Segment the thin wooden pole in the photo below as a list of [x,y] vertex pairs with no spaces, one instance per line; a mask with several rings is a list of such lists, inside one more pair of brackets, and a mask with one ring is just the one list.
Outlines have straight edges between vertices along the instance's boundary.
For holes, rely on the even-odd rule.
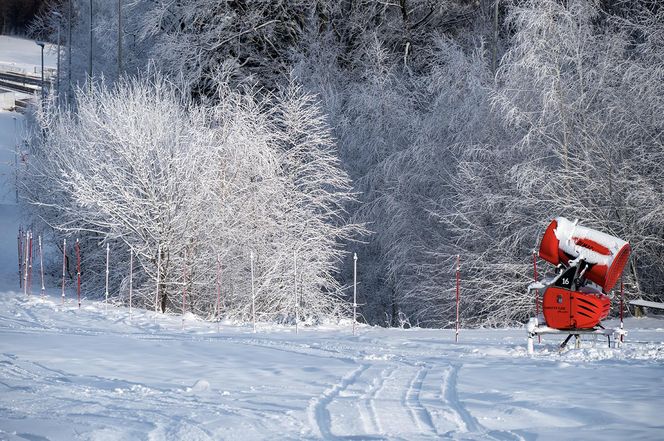
[[155,319],[156,321],[156,316],[158,312],[159,298],[160,291],[161,271],[161,246],[160,244],[158,245],[157,268],[156,286],[155,305]]

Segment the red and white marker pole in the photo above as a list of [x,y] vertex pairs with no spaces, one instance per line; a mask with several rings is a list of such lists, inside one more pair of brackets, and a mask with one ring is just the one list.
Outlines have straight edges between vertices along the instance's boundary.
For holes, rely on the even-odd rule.
[[220,314],[221,286],[221,263],[219,254],[217,254],[217,267],[216,286],[217,290],[216,305],[216,313],[217,327],[217,331],[220,332],[220,322],[221,318]]
[[80,249],[79,240],[77,239],[76,241],[75,248],[77,263],[77,293],[78,307],[80,310],[81,304],[81,270]]
[[[533,260],[534,278],[534,282],[538,282],[537,256],[537,252],[533,250]],[[540,303],[539,296],[539,290],[535,288],[535,300],[536,318],[540,317],[539,316],[539,307]],[[541,335],[538,334],[538,342],[541,343]]]
[[22,259],[23,259],[22,252],[22,229],[20,226],[17,238],[18,250],[18,268],[19,282],[19,286],[22,290],[23,286],[23,280]]
[[23,259],[24,260],[23,267],[23,281],[24,295],[27,296],[28,294],[28,276],[29,254],[29,231],[26,231],[25,236],[25,247]]
[[28,295],[32,295],[32,284],[33,250],[33,235],[32,231],[29,231],[29,237],[28,244],[29,242],[28,261]]
[[459,340],[460,322],[460,313],[459,315],[460,309],[460,255],[457,255],[456,270],[456,326],[455,337],[455,341],[457,344]]
[[185,248],[184,255],[184,270],[183,279],[182,304],[182,330],[184,330],[185,321],[186,305],[187,282],[187,276],[188,278],[187,269],[187,251]]
[[66,261],[66,239],[63,239],[63,255],[62,276],[62,291],[61,295],[62,299],[62,303],[64,306],[65,300],[65,283]]
[[[623,278],[621,274],[620,285],[620,330],[624,329],[624,325],[623,321],[624,315],[624,289]],[[620,338],[621,344],[624,340],[624,336],[621,332]]]
[[130,251],[130,265],[129,286],[129,318],[131,322],[132,316],[132,305],[133,283],[133,248],[131,248]]
[[107,243],[106,250],[106,259],[105,282],[105,311],[107,314],[108,310],[108,306],[109,286],[109,271],[110,245],[111,244]]
[[41,298],[44,299],[45,297],[45,291],[44,274],[43,259],[43,255],[42,240],[41,235],[38,236],[39,250],[40,262],[41,284]]

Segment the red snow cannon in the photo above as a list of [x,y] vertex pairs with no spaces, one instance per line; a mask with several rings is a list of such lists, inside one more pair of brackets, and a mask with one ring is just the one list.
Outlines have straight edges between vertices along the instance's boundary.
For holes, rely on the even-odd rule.
[[546,288],[543,295],[543,312],[546,323],[549,327],[562,330],[577,329],[592,329],[599,325],[601,320],[607,317],[610,309],[610,299],[606,294],[612,289],[620,277],[629,258],[631,248],[629,243],[610,235],[583,226],[559,216],[550,223],[542,239],[539,252],[541,258],[557,266],[557,275],[545,283]]

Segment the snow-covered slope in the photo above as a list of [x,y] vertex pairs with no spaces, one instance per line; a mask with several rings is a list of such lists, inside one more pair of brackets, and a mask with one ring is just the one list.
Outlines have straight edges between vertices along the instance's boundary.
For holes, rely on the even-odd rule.
[[[556,353],[557,339],[546,338],[534,357],[527,356],[525,329],[463,330],[460,343],[455,345],[452,331],[386,329],[362,327],[358,336],[352,336],[348,325],[304,329],[298,336],[288,327],[263,327],[254,335],[249,326],[207,323],[188,316],[183,331],[181,318],[134,310],[131,318],[128,310],[86,300],[79,310],[70,291],[63,305],[56,287],[50,286],[47,298],[25,297],[18,289],[16,246],[18,218],[11,178],[14,155],[14,119],[15,114],[1,112],[0,117],[0,325],[0,440],[180,440],[341,439],[594,440],[664,440],[664,424],[660,418],[664,408],[664,320],[628,320],[629,336],[623,349],[608,349],[603,341],[584,341],[583,349]],[[0,45],[0,60],[9,58]]]

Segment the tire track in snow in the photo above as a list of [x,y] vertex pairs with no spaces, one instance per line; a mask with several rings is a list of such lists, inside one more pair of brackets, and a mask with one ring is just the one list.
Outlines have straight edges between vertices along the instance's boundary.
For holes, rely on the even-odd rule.
[[[378,396],[385,386],[385,381],[393,375],[397,368],[397,367],[393,365],[382,370],[379,376],[374,378],[372,383],[366,391],[361,397],[362,403],[368,416],[368,419],[363,420],[365,427],[365,432],[383,434],[384,431],[376,407],[376,401]],[[368,420],[370,424],[366,424]]]
[[453,363],[448,369],[441,386],[441,393],[443,401],[453,413],[455,421],[461,434],[470,435],[492,440],[501,441],[524,441],[523,437],[510,431],[491,431],[478,422],[478,420],[468,411],[459,398],[458,389],[458,373],[461,366]]
[[339,396],[340,392],[355,382],[360,375],[371,366],[368,364],[363,364],[358,367],[341,378],[340,381],[324,391],[318,398],[312,399],[308,408],[308,414],[310,423],[313,428],[317,428],[319,433],[322,438],[327,439],[335,438],[331,431],[331,416],[327,408],[334,399]]
[[418,370],[410,382],[404,395],[402,403],[407,410],[413,422],[417,427],[421,431],[425,430],[431,432],[436,435],[438,434],[431,415],[429,411],[422,403],[420,399],[420,395],[422,391],[422,385],[431,367],[423,365]]

